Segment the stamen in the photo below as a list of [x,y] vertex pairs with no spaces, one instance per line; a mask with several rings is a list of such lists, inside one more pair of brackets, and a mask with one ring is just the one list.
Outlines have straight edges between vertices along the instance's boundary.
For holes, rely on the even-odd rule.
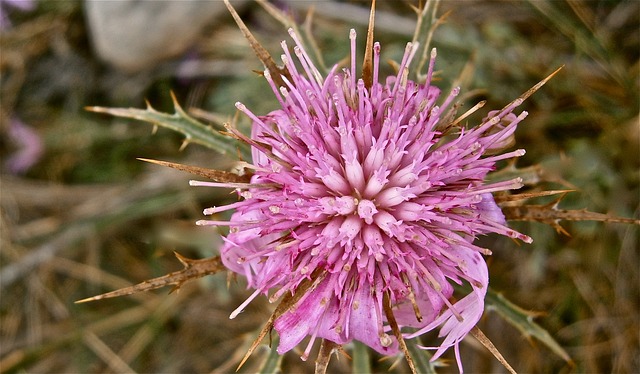
[[262,291],[261,289],[256,289],[249,298],[248,298],[235,310],[230,314],[229,319],[233,319],[237,317],[251,301],[255,299]]
[[259,188],[271,188],[278,187],[278,185],[274,183],[228,183],[210,182],[204,181],[190,180],[189,183],[190,186],[207,187],[230,188],[240,189]]
[[355,29],[351,29],[349,36],[351,44],[351,82],[350,87],[351,98],[355,98],[355,85],[354,83],[356,80],[356,33]]
[[428,70],[426,78],[425,86],[428,87],[430,86],[432,79],[436,56],[437,56],[437,51],[434,47],[431,51],[430,55],[430,59],[428,67]]
[[307,62],[313,74],[312,75],[316,80],[321,87],[323,83],[322,76],[313,63],[306,51],[303,47],[303,43],[301,43],[297,35],[293,29],[289,27],[288,32],[296,44],[300,49],[303,57]]

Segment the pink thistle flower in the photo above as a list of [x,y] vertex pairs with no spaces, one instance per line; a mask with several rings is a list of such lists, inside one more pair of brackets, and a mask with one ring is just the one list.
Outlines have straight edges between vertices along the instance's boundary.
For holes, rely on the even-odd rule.
[[[398,326],[418,329],[408,339],[439,327],[443,340],[432,359],[438,358],[446,349],[457,346],[482,316],[489,275],[483,256],[491,252],[472,243],[480,235],[495,233],[528,242],[532,239],[509,228],[491,193],[520,188],[521,179],[487,183],[486,177],[498,161],[523,155],[524,149],[495,156],[495,151],[510,140],[518,124],[527,114],[512,114],[520,99],[471,128],[456,127],[447,111],[458,93],[456,88],[441,101],[439,88],[431,85],[436,53],[433,49],[424,85],[407,79],[408,67],[418,47],[409,42],[397,74],[379,82],[380,44],[374,44],[372,82],[369,88],[362,79],[356,79],[355,31],[351,31],[351,67],[341,70],[336,66],[324,78],[310,59],[295,33],[290,30],[298,65],[284,41],[282,59],[289,75],[273,78],[267,69],[265,76],[282,107],[264,116],[257,116],[240,103],[235,106],[254,121],[250,139],[233,128],[229,130],[252,146],[254,174],[249,185],[195,182],[191,185],[237,188],[242,201],[227,206],[205,209],[205,215],[236,209],[230,221],[198,221],[202,225],[225,225],[231,227],[220,253],[225,267],[245,277],[254,294],[230,316],[235,318],[253,298],[265,293],[271,301],[296,293],[303,282],[313,282],[291,308],[276,317],[273,324],[280,337],[278,352],[282,354],[297,346],[307,335],[311,338],[302,358],[306,359],[316,338],[323,338],[341,345],[357,339],[383,355],[397,354],[400,345],[388,322],[383,299],[389,299]],[[452,284],[470,283],[472,292],[456,302]]]

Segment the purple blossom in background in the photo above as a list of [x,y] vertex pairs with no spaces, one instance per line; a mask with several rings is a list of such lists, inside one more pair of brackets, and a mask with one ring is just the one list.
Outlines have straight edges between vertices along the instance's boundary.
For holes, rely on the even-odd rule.
[[0,0],[0,30],[4,30],[10,28],[12,24],[7,15],[6,7],[9,6],[9,7],[18,9],[22,11],[29,11],[34,9],[36,4],[33,0]]
[[36,163],[40,158],[43,152],[43,147],[42,140],[37,132],[17,118],[13,118],[9,122],[8,136],[20,148],[5,161],[5,165],[11,174],[20,174],[24,173]]
[[[455,89],[441,101],[439,88],[431,85],[436,50],[432,52],[425,85],[408,80],[408,67],[418,47],[408,44],[397,75],[379,80],[380,44],[373,46],[373,82],[370,87],[356,77],[355,31],[351,31],[351,69],[334,68],[323,78],[291,29],[297,65],[285,41],[283,61],[292,79],[281,76],[287,87],[277,87],[268,70],[264,73],[282,108],[259,118],[239,102],[236,107],[254,121],[251,139],[232,129],[235,135],[252,145],[254,174],[250,185],[198,182],[192,185],[239,188],[240,202],[204,210],[207,215],[236,209],[230,221],[198,221],[203,225],[227,225],[231,228],[221,252],[225,267],[245,277],[254,294],[230,316],[235,318],[253,298],[265,293],[271,302],[296,292],[305,280],[313,283],[295,306],[276,318],[274,326],[280,336],[278,353],[288,352],[307,336],[311,337],[302,357],[306,359],[316,338],[324,338],[341,345],[357,339],[383,355],[396,354],[400,348],[386,317],[384,300],[389,299],[397,324],[418,330],[408,338],[439,328],[443,341],[436,349],[434,360],[453,345],[460,364],[458,345],[482,316],[489,275],[483,256],[491,252],[472,243],[481,234],[496,233],[528,242],[532,239],[509,228],[491,193],[519,188],[523,183],[518,179],[496,182],[484,181],[498,161],[524,155],[524,149],[497,155],[496,151],[509,144],[518,123],[526,117],[526,111],[517,116],[511,111],[521,103],[521,99],[500,111],[492,112],[480,125],[468,129],[453,123],[450,108],[459,91]],[[472,292],[455,302],[453,284],[470,284]]]

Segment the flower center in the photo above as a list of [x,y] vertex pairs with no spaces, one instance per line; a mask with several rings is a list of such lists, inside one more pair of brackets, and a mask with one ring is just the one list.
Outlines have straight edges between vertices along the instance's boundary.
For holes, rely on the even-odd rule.
[[372,201],[364,199],[366,200],[360,200],[357,206],[357,212],[360,218],[361,218],[368,224],[373,224],[373,217],[378,211],[375,205]]

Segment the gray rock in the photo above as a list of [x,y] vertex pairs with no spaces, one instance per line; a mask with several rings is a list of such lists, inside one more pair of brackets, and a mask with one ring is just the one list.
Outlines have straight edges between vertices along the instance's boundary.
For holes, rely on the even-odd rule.
[[[152,66],[162,60],[179,55],[191,46],[205,27],[215,21],[216,17],[226,15],[227,10],[222,0],[194,1],[174,0],[164,1],[142,0],[122,0],[118,1],[96,0],[85,0],[85,14],[90,32],[90,36],[97,55],[106,62],[126,71],[139,71]],[[238,0],[232,3],[237,7]]]

